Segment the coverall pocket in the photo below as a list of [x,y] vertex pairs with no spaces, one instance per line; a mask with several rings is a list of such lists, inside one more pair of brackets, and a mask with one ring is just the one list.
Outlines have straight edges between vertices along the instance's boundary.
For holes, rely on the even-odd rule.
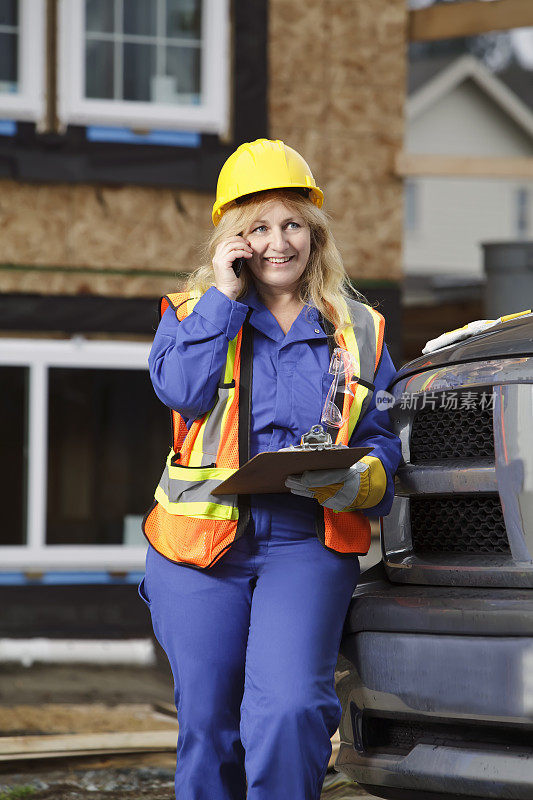
[[138,594],[145,604],[150,608],[151,603],[147,595],[145,585],[145,578],[143,577],[138,586]]

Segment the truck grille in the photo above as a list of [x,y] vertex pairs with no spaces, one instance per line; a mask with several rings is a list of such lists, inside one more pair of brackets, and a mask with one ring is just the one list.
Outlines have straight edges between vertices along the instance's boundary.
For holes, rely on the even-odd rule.
[[469,495],[460,497],[451,496],[431,497],[412,497],[410,502],[411,526],[413,549],[416,553],[447,552],[474,553],[506,553],[510,552],[501,505],[498,496],[486,495]]
[[[469,744],[492,745],[509,749],[533,748],[533,730],[493,724],[474,724],[469,720],[467,725],[457,722],[395,720],[381,717],[363,716],[363,745],[365,750],[391,750],[397,753],[408,754],[417,743],[427,743],[439,745],[464,747]],[[357,729],[351,717],[355,733]]]
[[411,463],[419,463],[429,460],[457,458],[494,458],[494,450],[492,398],[490,389],[473,391],[429,393],[422,397],[421,402],[427,404],[415,413],[412,423],[410,442],[410,451]]

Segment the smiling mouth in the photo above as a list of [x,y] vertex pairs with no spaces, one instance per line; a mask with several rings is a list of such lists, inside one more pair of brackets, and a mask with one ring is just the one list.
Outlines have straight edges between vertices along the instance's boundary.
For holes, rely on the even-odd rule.
[[294,258],[294,255],[293,255],[289,257],[275,258],[277,257],[266,257],[265,261],[266,260],[271,263],[276,264],[282,264],[287,263]]

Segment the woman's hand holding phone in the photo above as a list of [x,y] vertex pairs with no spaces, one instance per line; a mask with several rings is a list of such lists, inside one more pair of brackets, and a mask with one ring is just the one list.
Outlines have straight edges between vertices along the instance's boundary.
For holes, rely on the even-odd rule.
[[241,236],[233,236],[223,241],[217,246],[213,260],[213,267],[215,275],[215,284],[218,290],[231,299],[235,300],[243,286],[242,280],[240,276],[240,269],[235,269],[240,258],[248,259],[252,257],[253,251],[248,242]]

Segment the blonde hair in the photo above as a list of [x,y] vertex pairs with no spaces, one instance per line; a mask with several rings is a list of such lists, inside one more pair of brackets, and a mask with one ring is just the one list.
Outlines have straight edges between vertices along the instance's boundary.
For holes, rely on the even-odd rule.
[[[259,214],[259,209],[271,200],[279,200],[292,210],[300,214],[310,229],[311,246],[309,260],[299,283],[299,299],[306,305],[315,307],[334,327],[337,342],[341,332],[351,322],[346,317],[344,301],[350,298],[366,303],[366,299],[352,287],[343,265],[342,259],[331,232],[327,215],[307,198],[293,190],[276,189],[250,195],[229,207],[205,246],[205,264],[190,275],[186,285],[187,290],[202,294],[214,284],[214,272],[212,262],[218,244],[229,237],[246,233]],[[252,276],[247,269],[241,273],[243,288],[238,297],[242,297],[248,290]]]

